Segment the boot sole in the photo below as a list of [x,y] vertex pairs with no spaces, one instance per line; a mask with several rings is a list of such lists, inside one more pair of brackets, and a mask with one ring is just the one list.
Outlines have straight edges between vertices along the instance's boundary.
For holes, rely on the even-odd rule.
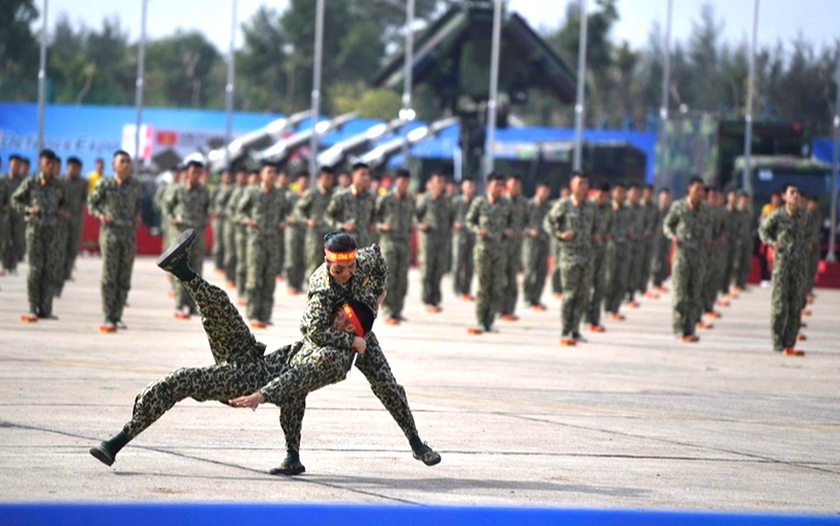
[[89,451],[92,456],[104,464],[108,466],[112,466],[115,460],[113,457],[100,447],[92,447]]
[[171,263],[181,255],[186,253],[189,247],[196,237],[196,233],[194,229],[189,229],[179,235],[170,247],[159,256],[156,262],[157,266],[165,270],[169,270]]
[[271,469],[268,473],[272,475],[277,475],[292,476],[301,474],[305,472],[305,468],[303,465],[299,465],[292,468],[284,468],[280,467]]

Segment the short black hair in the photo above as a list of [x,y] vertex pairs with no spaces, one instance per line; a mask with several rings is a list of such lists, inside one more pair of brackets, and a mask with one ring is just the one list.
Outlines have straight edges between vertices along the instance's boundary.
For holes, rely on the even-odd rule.
[[323,174],[333,175],[335,174],[335,170],[331,167],[326,165],[324,165],[319,168],[319,176]]
[[204,163],[196,159],[190,159],[186,164],[186,168],[196,167],[202,169],[204,168]]
[[349,252],[358,248],[356,242],[352,236],[344,232],[337,231],[329,233],[324,236],[324,248],[332,252]]
[[658,192],[660,195],[664,193],[666,193],[670,195],[670,190],[667,188],[661,188]]
[[605,192],[609,192],[611,188],[609,183],[607,182],[603,182],[600,186],[599,184],[598,190]]
[[346,303],[350,306],[359,320],[365,335],[367,335],[372,329],[375,317],[374,312],[363,302],[353,299],[349,299]]
[[73,164],[75,165],[82,166],[82,162],[79,158],[75,156],[72,156],[67,159],[66,164],[68,165]]
[[488,182],[493,181],[505,181],[506,179],[504,175],[499,172],[494,171],[487,175],[487,180]]
[[632,181],[627,186],[628,190],[631,189],[640,189],[640,185],[638,182]]
[[621,181],[617,181],[612,184],[612,188],[614,189],[618,188],[622,189],[626,189],[626,185],[622,182]]
[[307,169],[299,169],[295,174],[295,179],[299,179],[304,177],[308,179],[310,174],[309,173]]
[[351,168],[351,172],[355,172],[362,169],[370,170],[370,166],[366,163],[362,162],[359,161],[352,164]]
[[397,178],[410,178],[411,174],[409,170],[405,168],[401,167],[394,170],[394,177]]
[[509,175],[508,175],[507,179],[510,180],[516,180],[520,182],[522,182],[523,178],[521,174],[517,173],[513,173]]
[[550,187],[550,183],[546,180],[542,179],[537,181],[536,180],[535,187],[545,186],[543,187]]
[[576,177],[588,178],[588,175],[582,170],[573,170],[570,176],[570,180]]
[[42,159],[54,160],[58,159],[54,151],[50,149],[44,149],[39,152],[39,157],[38,155],[39,160]]
[[690,178],[687,185],[687,188],[694,186],[696,184],[700,184],[704,186],[705,189],[705,183],[702,178],[696,175]]
[[782,193],[787,193],[788,189],[791,187],[793,187],[799,190],[799,186],[793,183],[788,183],[784,185],[782,189]]
[[22,157],[18,154],[14,153],[8,156],[8,160],[9,162],[14,161],[21,161],[22,159]]
[[123,155],[131,159],[131,157],[128,153],[128,152],[122,149],[117,149],[113,154],[112,159],[113,159],[119,156]]

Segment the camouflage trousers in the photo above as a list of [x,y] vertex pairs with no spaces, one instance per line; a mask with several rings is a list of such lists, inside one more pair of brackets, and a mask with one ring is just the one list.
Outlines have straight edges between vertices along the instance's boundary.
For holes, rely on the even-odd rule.
[[422,302],[428,306],[438,306],[442,300],[441,281],[447,270],[447,246],[450,242],[449,236],[445,234],[437,234],[421,232],[419,236],[420,264],[420,271],[422,279]]
[[814,287],[815,279],[817,275],[820,258],[820,245],[816,243],[808,257],[809,260],[808,265],[808,272],[804,286],[806,294],[811,293]]
[[592,285],[591,260],[580,262],[572,262],[562,258],[560,264],[562,282],[564,290],[561,311],[562,336],[569,336],[578,335],[580,322],[588,307],[591,284]]
[[654,252],[652,256],[651,271],[653,283],[654,287],[661,287],[667,277],[668,263],[668,259],[670,255],[671,240],[663,235],[657,233],[654,243]]
[[212,228],[213,230],[213,245],[212,252],[214,264],[214,268],[217,270],[223,270],[225,266],[226,244],[224,234],[226,219],[222,216],[217,216],[213,218]]
[[602,308],[607,290],[608,268],[607,249],[606,244],[602,243],[595,245],[590,266],[591,272],[591,294],[589,298],[585,320],[591,325],[600,325],[600,320]]
[[69,234],[69,221],[64,219],[59,218],[55,230],[55,237],[54,242],[56,246],[55,251],[59,268],[53,275],[54,282],[53,287],[54,295],[59,298],[63,290],[65,279],[64,275],[66,265],[67,245]]
[[27,225],[25,233],[29,268],[27,283],[27,290],[30,307],[30,313],[43,317],[51,316],[54,293],[54,285],[63,271],[63,261],[60,256],[57,240],[56,226],[43,226]]
[[744,240],[737,244],[736,254],[733,260],[733,272],[732,281],[734,285],[743,290],[746,286],[746,280],[751,270],[752,265],[753,247],[752,240]]
[[307,280],[324,261],[324,240],[323,238],[326,233],[317,228],[307,228],[305,239],[306,269],[305,275]]
[[245,298],[246,294],[247,269],[248,235],[247,227],[243,225],[237,225],[235,235],[235,248],[237,264],[236,271],[236,278],[235,280],[238,297]]
[[636,291],[643,295],[647,290],[648,283],[650,279],[653,253],[654,247],[654,241],[652,235],[651,237],[645,238],[641,241],[642,246],[641,267],[636,285]]
[[65,281],[71,279],[76,259],[78,255],[81,240],[83,225],[83,216],[71,216],[69,223],[67,240],[65,258],[64,277]]
[[732,277],[734,265],[734,260],[736,256],[733,244],[726,240],[721,247],[722,257],[722,272],[718,282],[719,292],[726,295],[729,291],[729,287],[732,280]]
[[[204,226],[194,227],[197,235],[189,249],[189,265],[199,277],[203,274],[203,266],[205,250],[205,243]],[[176,310],[184,310],[188,309],[191,313],[196,313],[197,309],[196,305],[191,296],[181,281],[173,278],[173,287],[175,294]],[[179,226],[177,235],[191,228],[186,226]]]
[[386,282],[387,295],[382,304],[383,315],[387,318],[400,318],[403,310],[408,287],[408,278],[411,256],[409,239],[392,239],[388,237],[383,237],[381,247],[381,253],[387,265],[389,272]]
[[23,216],[14,211],[10,211],[6,216],[5,227],[6,238],[5,239],[5,246],[2,251],[2,263],[4,270],[11,271],[15,271],[18,263],[26,253],[26,226],[24,222]]
[[239,263],[237,258],[236,241],[236,226],[231,219],[224,222],[223,233],[224,242],[226,249],[224,253],[224,262],[225,278],[228,283],[237,283],[237,267]]
[[509,239],[505,241],[506,249],[506,257],[503,262],[505,277],[505,285],[502,289],[499,309],[502,314],[509,315],[513,315],[515,311],[518,294],[517,277],[521,263],[522,257],[522,240],[518,239]]
[[610,241],[607,246],[607,256],[609,263],[607,271],[608,275],[605,299],[605,310],[610,313],[614,314],[618,314],[621,304],[626,292],[629,267],[630,262],[626,243],[618,243]]
[[284,270],[286,254],[286,231],[279,231],[280,239],[278,245],[279,251],[278,260],[275,265],[275,276],[282,276]]
[[131,284],[131,280],[136,251],[136,235],[133,227],[116,227],[103,225],[100,231],[99,242],[103,265],[101,284],[101,291],[103,312],[105,319],[115,322],[121,320],[124,307]]
[[626,285],[626,301],[633,301],[636,292],[643,277],[644,239],[637,239],[628,242],[627,249],[629,259],[628,268],[628,273]]
[[246,283],[247,305],[247,319],[266,322],[270,321],[273,309],[276,284],[276,271],[280,254],[280,245],[282,240],[277,233],[263,233],[251,229],[248,240],[247,276]]
[[504,260],[506,256],[503,243],[488,243],[478,240],[474,250],[474,261],[478,284],[475,305],[477,322],[487,328],[492,327],[495,317],[499,310],[502,292],[506,284],[506,276],[504,272]]
[[696,323],[700,321],[703,307],[702,300],[703,285],[705,278],[705,258],[702,252],[684,250],[678,245],[674,253],[672,273],[673,287],[672,294],[673,318],[673,330],[676,336],[694,335]]
[[559,241],[552,237],[549,242],[550,246],[549,248],[552,258],[552,267],[550,273],[551,279],[552,293],[558,295],[563,293],[560,265],[559,263],[561,256],[561,247]]
[[794,347],[797,335],[801,326],[801,311],[804,306],[806,289],[805,284],[807,259],[777,258],[774,262],[772,277],[771,302],[771,313],[770,320],[772,332],[774,350],[780,351],[787,347]]
[[306,271],[306,263],[305,240],[306,233],[305,226],[296,226],[288,227],[285,234],[285,265],[288,288],[293,289],[302,290],[305,278],[307,278]]
[[471,286],[474,270],[473,254],[475,242],[475,235],[471,232],[463,229],[454,233],[452,239],[452,259],[453,287],[456,295],[471,295]]
[[703,312],[713,312],[715,304],[720,287],[720,280],[722,279],[723,269],[721,264],[723,255],[722,251],[720,247],[710,248],[705,256],[704,272],[704,276],[702,288],[702,306]]
[[527,237],[523,243],[522,264],[524,272],[523,281],[523,293],[524,299],[528,304],[533,305],[540,304],[547,276],[547,272],[549,249],[549,243],[547,237],[539,236],[535,238]]

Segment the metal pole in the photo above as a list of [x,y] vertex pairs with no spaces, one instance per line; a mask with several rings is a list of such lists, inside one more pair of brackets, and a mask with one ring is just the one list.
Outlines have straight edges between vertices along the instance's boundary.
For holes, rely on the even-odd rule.
[[496,125],[496,111],[498,92],[498,84],[500,53],[502,0],[495,0],[494,4],[493,27],[491,50],[491,59],[489,97],[487,105],[487,127],[485,147],[485,154],[483,179],[483,183],[486,188],[486,178],[494,168],[494,148]]
[[320,100],[321,78],[323,35],[324,0],[317,0],[316,9],[316,19],[314,52],[313,87],[311,96],[312,104],[312,110],[311,115],[313,131],[310,141],[310,156],[309,161],[310,183],[311,187],[315,187],[317,175],[317,158],[319,139],[316,129],[320,112]]
[[138,48],[138,58],[136,88],[136,117],[135,140],[135,149],[134,153],[135,157],[135,175],[139,176],[143,162],[141,157],[140,146],[140,138],[142,122],[143,93],[144,77],[145,48],[148,0],[142,0],[141,28],[141,33]]
[[405,35],[405,44],[406,48],[405,55],[404,82],[404,87],[402,99],[402,111],[401,119],[405,121],[402,129],[403,141],[402,154],[403,152],[403,164],[407,169],[410,163],[410,148],[408,139],[409,123],[413,118],[411,107],[411,98],[413,82],[413,48],[414,46],[413,31],[415,4],[415,0],[407,0],[407,13]]
[[668,0],[665,38],[663,46],[663,64],[662,97],[659,115],[658,146],[659,146],[659,167],[658,172],[655,177],[658,181],[658,188],[670,187],[670,182],[664,180],[668,166],[666,152],[666,143],[665,138],[668,115],[670,79],[670,45],[672,26],[672,22],[673,0]]
[[229,50],[226,89],[226,119],[225,142],[225,169],[231,169],[230,151],[229,146],[232,139],[232,119],[234,99],[235,49],[235,42],[237,26],[237,0],[232,0],[231,31]]
[[38,130],[37,143],[39,153],[44,147],[44,124],[45,102],[46,63],[48,39],[48,31],[47,27],[48,19],[48,0],[43,0],[43,19],[40,49],[40,58],[38,78]]
[[827,261],[833,262],[836,261],[835,250],[835,240],[837,227],[838,185],[838,171],[840,171],[840,45],[838,45],[838,61],[836,75],[835,79],[836,83],[836,91],[835,114],[833,122],[834,128],[833,161],[832,193],[831,202],[829,239],[828,244]]
[[588,21],[587,8],[587,0],[580,0],[580,31],[578,61],[577,88],[577,94],[575,108],[575,126],[574,143],[573,170],[580,170],[582,165],[582,137],[584,114],[584,105],[586,66],[586,49],[588,41],[587,34]]
[[747,105],[745,113],[744,168],[744,189],[752,198],[751,150],[752,136],[752,117],[754,88],[755,68],[755,58],[757,43],[757,37],[759,14],[759,0],[754,0],[754,12],[752,38],[749,60],[749,75],[747,95]]

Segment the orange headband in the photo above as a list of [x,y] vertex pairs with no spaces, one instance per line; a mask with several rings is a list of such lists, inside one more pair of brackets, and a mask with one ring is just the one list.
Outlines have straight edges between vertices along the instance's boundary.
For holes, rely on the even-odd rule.
[[330,262],[348,262],[356,260],[356,250],[345,252],[333,252],[329,250],[325,249],[325,259]]
[[355,312],[348,303],[342,304],[342,309],[344,313],[347,320],[352,323],[355,328],[355,335],[359,337],[364,337],[365,334],[360,321]]

